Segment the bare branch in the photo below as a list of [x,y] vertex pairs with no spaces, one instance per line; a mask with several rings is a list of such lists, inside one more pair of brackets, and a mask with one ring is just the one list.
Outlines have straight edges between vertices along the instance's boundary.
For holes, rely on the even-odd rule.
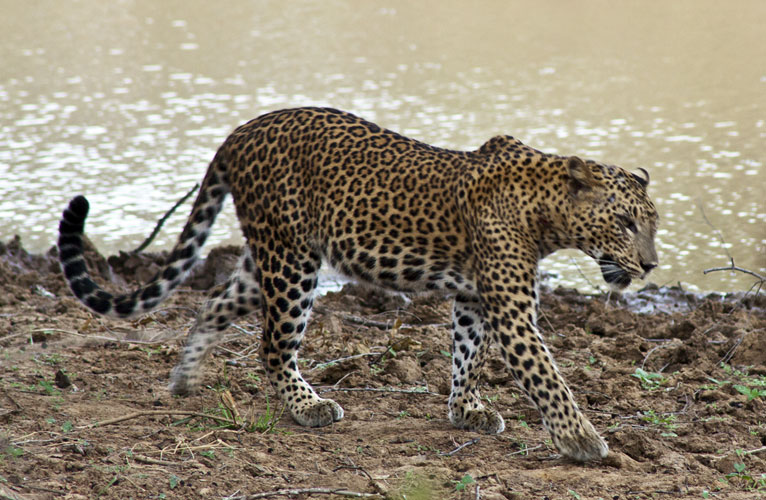
[[78,427],[78,429],[87,429],[109,425],[144,416],[158,416],[165,415],[170,416],[177,415],[192,416],[202,418],[207,418],[221,422],[229,425],[236,426],[237,424],[233,420],[216,416],[192,411],[178,410],[146,410],[142,411],[138,411],[130,414],[99,422]]
[[425,389],[405,389],[389,388],[385,387],[381,388],[344,388],[328,387],[319,391],[319,393],[332,392],[378,392],[391,393],[414,394],[418,394],[439,396],[443,396],[438,393],[431,392]]
[[715,226],[710,222],[705,213],[703,204],[698,201],[698,206],[704,221],[711,228],[718,238],[721,243],[723,249],[726,254],[729,258],[733,266],[733,258],[729,252],[727,247],[728,245],[724,239],[721,231]]
[[132,458],[138,462],[154,465],[170,466],[174,466],[183,465],[182,463],[152,458],[147,456],[137,454],[133,454]]
[[366,493],[347,490],[343,489],[321,488],[297,488],[293,489],[283,489],[247,495],[234,496],[224,497],[224,500],[251,500],[281,496],[309,495],[314,494],[333,495],[358,498],[383,497],[376,493]]
[[751,275],[757,279],[761,282],[766,282],[766,277],[759,274],[753,271],[736,266],[732,257],[731,261],[731,265],[727,267],[720,267],[707,269],[703,271],[703,274],[707,274],[711,272],[724,271],[735,271],[740,272]]
[[179,206],[183,203],[199,188],[199,184],[197,182],[190,191],[185,194],[174,206],[170,208],[158,222],[152,232],[132,253],[139,253],[149,246],[159,232],[166,221]]
[[317,364],[314,368],[308,371],[311,372],[324,369],[334,364],[340,363],[346,361],[368,356],[376,356],[380,354],[376,352],[372,352],[368,353],[364,353],[352,355],[345,357],[340,358]]
[[478,437],[471,440],[460,445],[451,451],[449,452],[440,452],[439,455],[442,456],[451,456],[457,453],[461,450],[468,446],[478,443],[481,440]]
[[525,455],[532,451],[536,450],[542,447],[543,445],[541,444],[533,447],[523,448],[514,452],[509,453],[505,456],[521,455]]
[[734,260],[727,247],[728,245],[724,239],[721,231],[710,222],[705,213],[703,205],[700,202],[699,208],[704,221],[711,228],[718,238],[724,251],[729,258],[731,264],[727,267],[719,267],[707,269],[702,272],[706,275],[711,272],[724,271],[735,271],[750,275],[756,278],[762,284],[766,281],[766,277],[763,276],[753,271],[736,266]]

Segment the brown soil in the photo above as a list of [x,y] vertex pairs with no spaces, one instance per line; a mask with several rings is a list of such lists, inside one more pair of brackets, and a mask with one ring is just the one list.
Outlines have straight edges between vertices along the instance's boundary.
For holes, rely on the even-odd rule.
[[[156,312],[134,321],[113,321],[92,315],[69,295],[52,251],[45,255],[28,255],[16,239],[0,246],[0,498],[235,498],[287,489],[305,491],[291,498],[347,498],[353,491],[377,498],[428,499],[627,498],[766,498],[766,385],[766,349],[766,301],[763,296],[693,296],[682,291],[651,288],[632,297],[588,297],[569,290],[544,291],[539,324],[582,408],[610,443],[610,456],[602,463],[575,465],[557,455],[535,409],[521,394],[496,356],[486,365],[481,393],[506,418],[506,432],[497,436],[481,436],[453,428],[445,417],[450,375],[449,302],[434,298],[404,299],[351,286],[320,298],[302,350],[303,374],[319,391],[343,405],[347,416],[333,426],[307,430],[280,413],[280,405],[257,358],[258,320],[252,317],[233,327],[206,367],[205,388],[200,395],[184,399],[170,396],[165,386],[183,338],[204,298],[204,288],[225,277],[236,256],[236,249],[216,248],[195,277]],[[117,256],[107,260],[92,251],[88,256],[94,276],[115,290],[153,275],[159,255]],[[250,428],[244,430],[198,414],[230,420],[235,410]],[[734,385],[765,391],[749,398]],[[648,374],[645,382],[634,376],[640,368]],[[655,310],[652,314],[634,313],[632,309]]]

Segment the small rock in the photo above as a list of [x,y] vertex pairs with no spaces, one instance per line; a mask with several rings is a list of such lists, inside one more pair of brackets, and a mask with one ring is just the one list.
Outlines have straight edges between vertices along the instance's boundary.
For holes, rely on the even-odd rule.
[[71,381],[67,375],[61,370],[58,370],[55,374],[55,383],[58,388],[64,389],[71,386]]
[[637,471],[642,469],[640,463],[634,460],[625,454],[621,452],[610,450],[608,456],[602,460],[602,464],[629,471]]
[[402,358],[395,358],[387,362],[385,372],[394,376],[401,382],[405,384],[410,384],[414,383],[422,378],[422,372],[419,364],[413,357],[404,357]]

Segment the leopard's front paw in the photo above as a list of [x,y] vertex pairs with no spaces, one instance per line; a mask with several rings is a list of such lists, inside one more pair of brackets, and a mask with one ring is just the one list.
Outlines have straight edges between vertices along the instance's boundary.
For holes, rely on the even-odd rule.
[[561,454],[576,461],[581,462],[603,459],[607,457],[609,449],[607,444],[587,419],[583,418],[578,425],[574,426],[573,430],[561,436],[553,436],[553,442]]
[[461,412],[455,411],[450,411],[449,419],[455,427],[481,433],[490,434],[498,434],[503,432],[505,428],[505,424],[503,418],[496,410],[483,407],[478,409],[466,410]]
[[309,401],[296,406],[296,408],[291,409],[291,414],[296,422],[302,426],[311,427],[319,427],[329,425],[343,418],[344,412],[341,406],[331,399],[318,399],[313,401]]

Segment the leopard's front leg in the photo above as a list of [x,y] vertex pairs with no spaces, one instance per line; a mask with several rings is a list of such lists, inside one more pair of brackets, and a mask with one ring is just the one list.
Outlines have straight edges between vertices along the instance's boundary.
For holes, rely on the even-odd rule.
[[541,414],[543,423],[550,433],[555,446],[564,455],[578,461],[594,460],[606,457],[608,453],[608,446],[578,407],[571,392],[559,371],[537,328],[530,322],[510,322],[492,314],[490,321],[498,327],[493,329],[492,337],[500,347],[503,358],[510,369],[516,382],[537,407]]
[[524,238],[517,234],[500,220],[494,219],[486,222],[474,246],[477,257],[477,282],[485,323],[494,341],[499,345],[502,355],[516,382],[537,407],[557,449],[564,455],[578,461],[596,460],[608,456],[608,446],[580,410],[571,392],[558,369],[536,326],[536,285],[537,257],[533,247],[524,245]]

